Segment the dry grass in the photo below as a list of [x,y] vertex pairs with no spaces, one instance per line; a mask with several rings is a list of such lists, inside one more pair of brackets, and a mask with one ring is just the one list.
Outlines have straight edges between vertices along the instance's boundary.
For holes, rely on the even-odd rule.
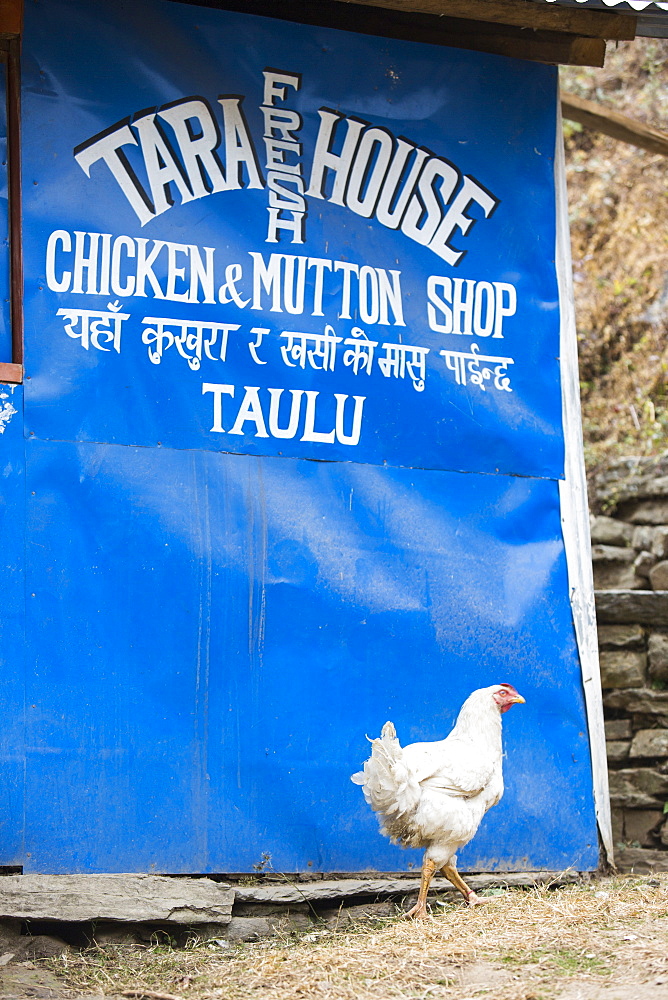
[[578,996],[596,995],[597,984],[651,984],[668,971],[668,874],[650,879],[630,876],[553,889],[511,890],[470,911],[458,903],[433,904],[434,918],[420,925],[395,917],[338,931],[314,924],[314,930],[297,936],[223,948],[215,944],[196,943],[181,951],[165,947],[109,946],[51,961],[51,966],[72,990],[110,994],[137,988],[175,994],[185,998],[295,1000],[310,997],[332,1000],[391,1000],[395,998],[464,1000],[488,994],[498,1000],[545,1000],[558,995],[565,983],[578,982]]
[[[668,210],[667,159],[566,122],[567,171],[582,385],[583,417],[587,464],[591,469],[620,454],[650,455],[664,451],[668,443]],[[604,70],[570,68],[562,71],[562,87],[668,132],[668,40],[639,40],[609,49]]]

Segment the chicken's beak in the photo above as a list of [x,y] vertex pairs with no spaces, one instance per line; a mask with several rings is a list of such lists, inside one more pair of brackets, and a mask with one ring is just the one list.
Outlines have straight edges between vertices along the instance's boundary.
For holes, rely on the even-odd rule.
[[511,699],[511,703],[516,704],[525,704],[526,702],[524,698],[519,694],[518,694]]

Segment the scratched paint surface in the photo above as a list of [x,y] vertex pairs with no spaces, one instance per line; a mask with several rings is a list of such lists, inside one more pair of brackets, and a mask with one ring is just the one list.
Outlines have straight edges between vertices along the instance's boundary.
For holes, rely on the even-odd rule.
[[[556,118],[556,74],[550,67],[151,0],[140,5],[92,0],[40,0],[27,6],[23,64],[27,398],[0,436],[11,600],[3,607],[7,703],[0,744],[8,770],[0,864],[23,864],[26,871],[252,871],[266,852],[281,871],[402,870],[420,857],[387,844],[350,776],[369,752],[366,739],[392,718],[403,742],[445,737],[465,696],[475,687],[510,680],[528,700],[505,716],[507,793],[459,860],[467,869],[595,868],[598,856],[588,738],[567,585],[558,493],[563,451],[554,252],[553,144]],[[352,159],[342,205],[333,202],[333,173],[308,200],[303,243],[267,242],[271,205],[270,156],[282,168],[296,153],[263,141],[264,98],[298,130],[304,186],[317,158],[319,129],[334,115],[342,131],[325,158],[331,173],[350,133],[374,148],[366,172]],[[365,216],[350,193],[358,176],[357,202],[389,147],[432,171],[410,204],[435,231],[383,224],[376,203]],[[462,262],[448,263],[433,250],[459,184],[471,219],[441,241],[441,252],[467,249]],[[322,278],[322,311],[300,306],[299,272],[312,259],[303,303],[314,302]],[[199,101],[197,122],[177,124],[186,100]],[[388,342],[404,368],[379,365]]]
[[597,858],[589,759],[577,662],[571,630],[555,482],[171,451],[30,441],[28,445],[29,562],[28,661],[35,665],[28,678],[28,810],[26,839],[32,870],[249,871],[266,850],[280,870],[397,870],[420,857],[386,844],[350,775],[369,751],[367,741],[391,717],[404,742],[444,737],[464,696],[475,686],[511,679],[528,701],[505,716],[507,795],[461,860],[474,867],[595,867]]

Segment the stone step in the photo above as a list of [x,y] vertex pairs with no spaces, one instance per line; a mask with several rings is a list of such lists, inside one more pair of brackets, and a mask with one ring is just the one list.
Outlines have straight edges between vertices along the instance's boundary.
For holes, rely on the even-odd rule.
[[[408,895],[419,892],[420,878],[369,878],[327,880],[305,883],[239,885],[235,888],[237,901],[245,903],[284,904],[304,902],[322,902],[353,897],[371,896],[379,898],[384,897]],[[465,876],[468,885],[476,891],[503,886],[531,886],[545,884],[562,885],[577,881],[580,875],[576,872],[543,872],[503,873]],[[448,880],[434,877],[430,887],[437,892],[456,891]]]
[[230,921],[235,892],[229,885],[204,878],[177,878],[139,874],[64,875],[36,875],[31,874],[0,877],[0,919],[16,919],[38,921],[121,921],[135,923],[169,923],[188,926],[209,923],[226,924]]

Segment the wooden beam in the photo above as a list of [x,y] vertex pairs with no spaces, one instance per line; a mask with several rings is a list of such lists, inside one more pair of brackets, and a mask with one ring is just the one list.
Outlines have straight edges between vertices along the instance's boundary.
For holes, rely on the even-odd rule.
[[9,40],[9,55],[7,68],[8,156],[7,154],[8,172],[10,263],[10,312],[12,331],[12,361],[17,365],[22,366],[24,360],[23,341],[24,330],[23,301],[24,284],[23,277],[21,190],[21,136],[20,125],[21,113],[20,100],[21,88],[19,58],[20,46],[20,38],[14,38]]
[[19,364],[0,362],[0,383],[13,383],[17,384],[23,382],[23,366]]
[[530,0],[344,0],[344,2],[355,2],[374,7],[395,9],[408,13],[419,13],[469,19],[533,29],[550,30],[589,37],[616,40],[631,40],[635,38],[637,17],[630,15],[615,14],[604,11],[585,10],[540,5]]
[[348,23],[338,23],[338,27],[441,45],[450,46],[550,64],[555,64],[603,67],[606,44],[603,39],[575,36],[569,33],[544,30],[528,30],[515,26],[454,17],[440,17],[417,13],[411,15],[402,10],[382,9],[345,0],[332,3],[318,2],[318,10],[337,8],[355,13]]
[[[388,37],[485,52],[550,64],[589,66],[602,66],[605,56],[605,40],[573,35],[569,33],[544,30],[529,30],[516,26],[476,20],[377,7],[347,0],[282,0],[279,7],[274,0],[179,0],[183,2],[279,18],[284,20],[354,31],[358,33]],[[537,5],[525,0],[532,8]]]
[[562,113],[565,118],[578,122],[588,127],[602,132],[618,140],[646,149],[651,152],[668,156],[668,135],[634,119],[606,108],[600,104],[583,99],[569,93],[562,93],[561,98]]
[[[473,28],[468,32],[452,32],[448,40],[439,40],[440,44],[444,44],[472,50],[554,65],[567,65],[603,67],[605,58],[605,41],[600,39],[585,38],[548,32],[525,32],[520,38],[499,33],[485,35]],[[435,41],[424,37],[425,41]]]
[[0,0],[0,34],[4,36],[9,36],[16,37],[20,35],[22,29],[23,17],[23,4],[22,0]]

